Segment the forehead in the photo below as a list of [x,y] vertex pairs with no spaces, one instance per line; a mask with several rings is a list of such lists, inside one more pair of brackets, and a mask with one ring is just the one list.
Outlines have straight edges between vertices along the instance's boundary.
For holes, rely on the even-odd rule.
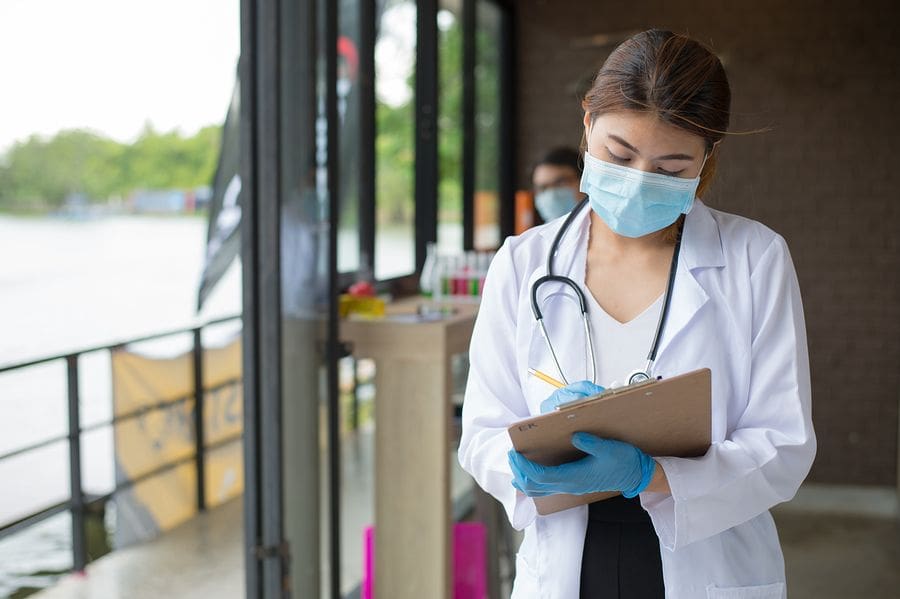
[[533,174],[533,185],[539,185],[551,183],[561,179],[565,179],[578,178],[578,173],[571,167],[562,165],[546,164],[541,164],[536,167]]
[[599,136],[603,138],[614,135],[623,139],[642,153],[658,155],[672,153],[702,153],[705,147],[705,141],[699,136],[663,121],[655,114],[630,111],[601,114],[594,120],[591,131],[591,138],[595,139]]

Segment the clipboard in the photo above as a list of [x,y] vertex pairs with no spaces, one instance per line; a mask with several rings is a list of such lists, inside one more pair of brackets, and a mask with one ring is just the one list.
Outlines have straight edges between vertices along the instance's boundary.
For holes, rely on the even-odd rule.
[[[553,412],[519,421],[508,428],[513,445],[526,458],[544,465],[556,465],[580,459],[585,454],[571,445],[571,434],[580,431],[589,432],[601,437],[615,439],[633,444],[652,456],[698,457],[705,454],[711,444],[711,370],[704,368],[666,379],[656,379],[624,387],[607,390],[600,394],[561,405]],[[615,496],[617,491],[580,495],[560,494],[534,499],[539,514],[545,515]]]

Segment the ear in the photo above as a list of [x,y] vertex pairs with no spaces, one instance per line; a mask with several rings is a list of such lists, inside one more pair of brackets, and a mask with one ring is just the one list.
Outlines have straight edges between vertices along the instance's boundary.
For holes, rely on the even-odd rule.
[[583,122],[585,130],[585,134],[587,135],[590,125],[591,120],[590,119],[590,112],[586,110],[583,118]]

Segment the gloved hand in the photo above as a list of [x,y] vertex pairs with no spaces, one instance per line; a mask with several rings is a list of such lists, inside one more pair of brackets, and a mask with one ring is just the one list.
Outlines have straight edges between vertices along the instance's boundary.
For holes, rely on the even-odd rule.
[[546,399],[540,405],[541,415],[555,410],[556,406],[565,403],[584,397],[588,397],[603,392],[605,388],[587,380],[583,380],[568,385],[555,391]]
[[528,497],[540,497],[559,493],[572,494],[585,494],[604,491],[621,491],[626,498],[635,497],[647,487],[655,471],[656,465],[655,460],[633,445],[615,440],[604,439],[586,432],[575,432],[572,437],[573,446],[588,454],[585,458],[556,466],[544,466],[531,461],[513,449],[508,452],[508,459],[513,475],[513,486]]

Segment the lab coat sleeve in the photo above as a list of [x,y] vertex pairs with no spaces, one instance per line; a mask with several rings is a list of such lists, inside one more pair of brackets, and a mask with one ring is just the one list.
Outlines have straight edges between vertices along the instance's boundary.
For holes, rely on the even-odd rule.
[[498,251],[489,268],[478,316],[474,328],[469,351],[470,365],[462,415],[462,432],[458,455],[460,464],[484,490],[501,502],[513,527],[520,530],[532,522],[537,515],[533,500],[518,492],[513,486],[507,455],[512,445],[507,429],[514,421],[530,416],[516,369],[516,317],[518,305],[518,281],[508,241]]
[[810,383],[805,326],[798,283],[786,243],[777,235],[761,256],[750,277],[752,300],[749,397],[744,402],[728,397],[729,409],[745,406],[724,441],[713,444],[705,456],[698,458],[657,458],[668,479],[671,494],[645,493],[640,499],[650,515],[663,546],[672,550],[719,533],[753,518],[779,503],[791,499],[810,469],[816,451],[816,441],[811,419]]

